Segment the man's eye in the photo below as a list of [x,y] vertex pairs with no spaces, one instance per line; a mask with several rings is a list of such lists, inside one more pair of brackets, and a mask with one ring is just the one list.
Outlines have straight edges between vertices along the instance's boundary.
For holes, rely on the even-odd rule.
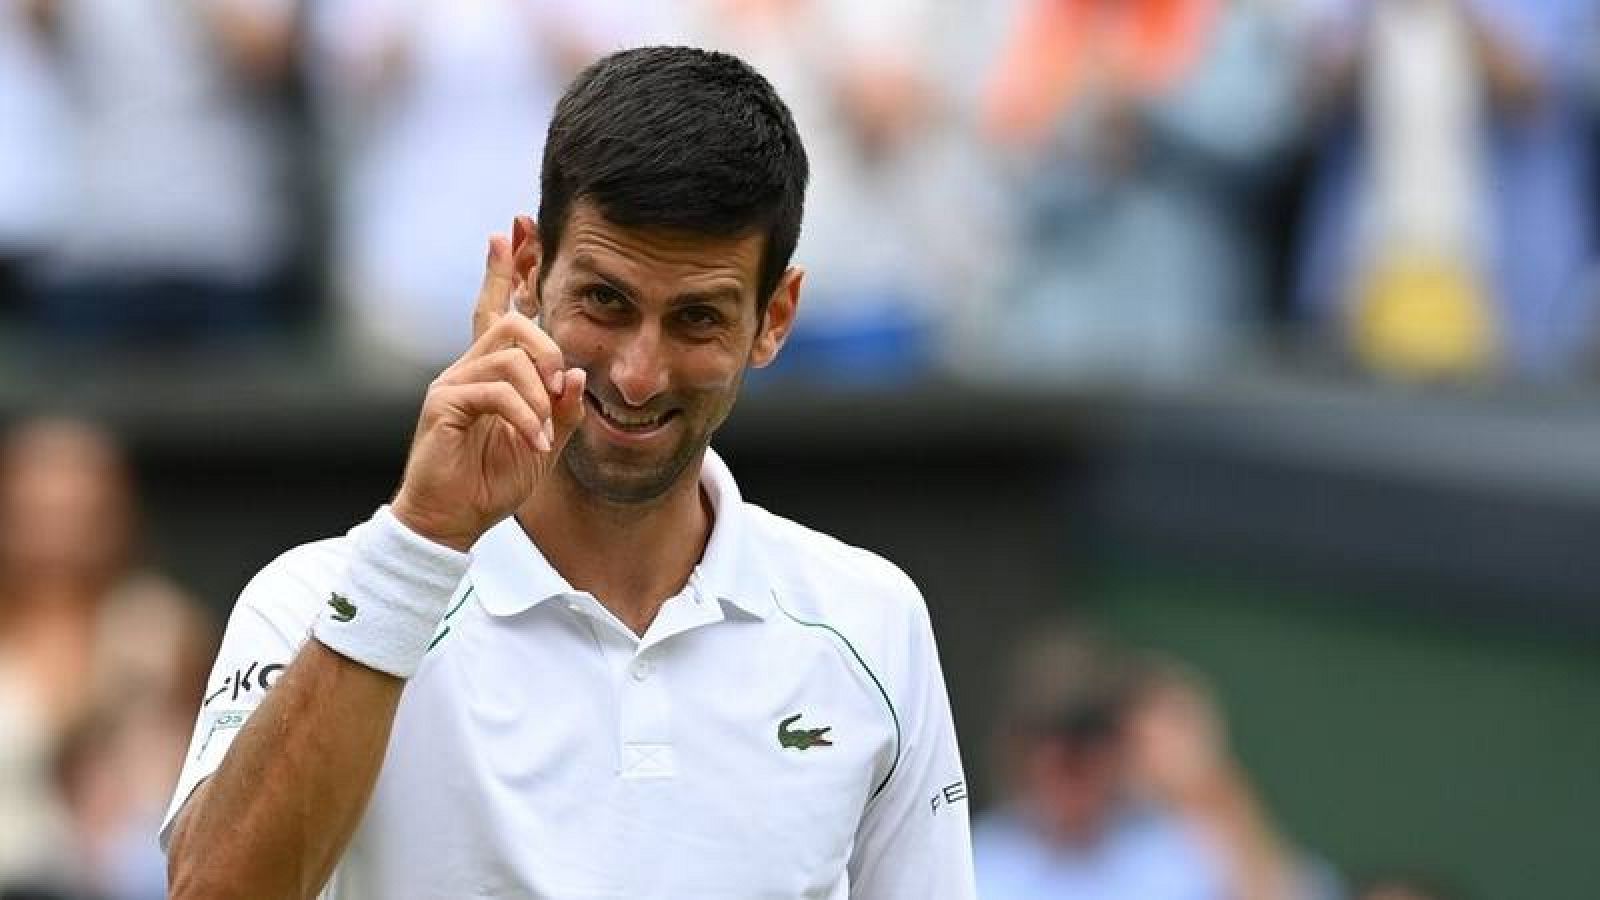
[[690,307],[679,311],[679,317],[684,323],[691,326],[700,328],[716,326],[721,323],[722,317],[717,311],[707,307]]
[[604,286],[596,286],[587,289],[584,293],[585,300],[593,306],[608,310],[614,310],[620,308],[626,300],[619,292],[612,288]]

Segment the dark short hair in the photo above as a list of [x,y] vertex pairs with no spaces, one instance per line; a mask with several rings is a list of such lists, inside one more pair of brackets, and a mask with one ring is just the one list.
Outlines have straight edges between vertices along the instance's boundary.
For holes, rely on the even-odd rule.
[[558,102],[548,132],[542,166],[539,217],[542,249],[547,259],[554,258],[574,203],[588,201],[607,221],[624,226],[660,226],[719,236],[765,232],[758,282],[758,308],[762,310],[790,262],[799,236],[808,171],[806,154],[790,112],[769,82],[749,65],[728,54],[687,47],[648,47],[618,51],[593,63],[577,76]]
[[1050,620],[1034,623],[1018,641],[1011,657],[1009,694],[1002,707],[1002,725],[1015,737],[1060,739],[1082,746],[1112,742],[1118,737],[1144,677],[1142,661],[1132,652],[1080,624],[1067,620]]

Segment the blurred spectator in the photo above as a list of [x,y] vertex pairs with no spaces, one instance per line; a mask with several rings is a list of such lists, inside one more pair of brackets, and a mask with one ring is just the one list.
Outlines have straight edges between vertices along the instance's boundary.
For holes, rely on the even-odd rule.
[[46,0],[6,0],[0,4],[0,312],[12,312],[20,303],[29,268],[57,240],[65,217],[59,161],[65,141],[65,100],[59,76],[50,52]]
[[[941,75],[968,75],[940,68],[936,49],[939,5],[935,0],[882,0],[868,4],[843,0],[679,0],[680,40],[740,55],[773,81],[789,106],[804,139],[811,167],[806,220],[795,260],[807,269],[803,310],[773,373],[842,383],[906,383],[929,372],[950,305],[970,290],[993,249],[984,245],[975,195],[979,182],[960,127],[953,91]],[[964,8],[955,21],[971,18]]]
[[291,63],[292,0],[202,0],[188,4],[165,0],[37,0],[55,33],[53,43],[71,88],[74,143],[65,158],[74,183],[63,211],[69,221],[50,266],[48,287],[27,312],[31,323],[71,336],[160,338],[251,331],[273,319],[276,281],[286,266],[288,210],[284,192],[281,123],[272,116],[271,98]]
[[1572,374],[1594,346],[1596,295],[1585,274],[1596,253],[1595,150],[1582,102],[1585,77],[1592,71],[1597,7],[1593,0],[1317,0],[1311,23],[1316,45],[1309,79],[1326,117],[1320,168],[1312,194],[1299,290],[1301,304],[1316,322],[1344,331],[1356,356],[1375,369],[1403,376],[1469,375],[1502,369],[1525,376],[1556,377]]
[[107,438],[83,425],[44,421],[13,431],[0,452],[0,639],[0,827],[0,884],[20,876],[61,875],[67,870],[64,811],[51,789],[50,764],[57,741],[85,709],[90,690],[94,636],[101,602],[125,570],[130,552],[130,503],[126,473]]
[[1265,817],[1242,770],[1228,754],[1218,713],[1198,681],[1171,664],[1137,660],[1086,633],[1041,627],[1018,649],[995,752],[1003,795],[1000,807],[980,819],[974,831],[980,894],[988,900],[1105,900],[1134,897],[1144,900],[1294,900],[1332,896],[1330,879],[1294,860]]
[[212,639],[208,621],[168,581],[135,568],[136,527],[128,472],[115,445],[106,434],[79,422],[47,419],[18,426],[0,446],[0,892],[22,884],[51,885],[68,897],[86,891],[109,898],[162,896],[165,872],[151,834],[173,780]]
[[217,637],[211,614],[165,580],[147,574],[129,580],[108,598],[100,619],[91,704],[64,738],[56,757],[56,774],[68,817],[75,852],[73,890],[103,900],[156,900],[166,896],[166,860],[154,838],[181,764]]
[[369,360],[430,369],[453,359],[469,341],[470,304],[482,272],[483,235],[508,229],[514,215],[535,209],[544,133],[557,96],[576,71],[604,51],[625,43],[631,27],[610,4],[581,0],[321,0],[310,7],[311,74],[338,191],[334,203],[334,286],[348,330]]
[[1113,376],[1162,379],[1181,378],[1214,366],[1244,344],[1264,305],[1265,267],[1252,218],[1252,189],[1260,186],[1292,130],[1291,28],[1276,4],[1263,0],[1019,0],[1014,37],[993,67],[985,127],[1009,159],[1019,217],[1013,267],[994,316],[994,362],[1012,376]]

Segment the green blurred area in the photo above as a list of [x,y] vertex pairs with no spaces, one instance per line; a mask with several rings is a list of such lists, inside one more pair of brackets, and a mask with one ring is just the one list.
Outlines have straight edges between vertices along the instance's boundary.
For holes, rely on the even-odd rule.
[[1428,874],[1460,888],[1469,900],[1595,900],[1600,888],[1600,644],[1555,634],[1504,631],[1404,611],[1395,598],[1320,590],[1121,558],[1096,567],[1091,595],[1093,615],[1130,642],[1175,653],[1209,675],[1227,708],[1235,747],[1285,834],[1353,876],[1398,869]]

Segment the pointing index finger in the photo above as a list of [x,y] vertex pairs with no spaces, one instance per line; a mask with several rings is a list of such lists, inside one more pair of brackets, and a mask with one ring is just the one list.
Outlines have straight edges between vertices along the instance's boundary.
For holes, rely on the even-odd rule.
[[514,259],[508,239],[502,235],[496,234],[489,238],[484,276],[472,316],[474,341],[482,336],[494,322],[511,308],[511,295],[515,280]]

